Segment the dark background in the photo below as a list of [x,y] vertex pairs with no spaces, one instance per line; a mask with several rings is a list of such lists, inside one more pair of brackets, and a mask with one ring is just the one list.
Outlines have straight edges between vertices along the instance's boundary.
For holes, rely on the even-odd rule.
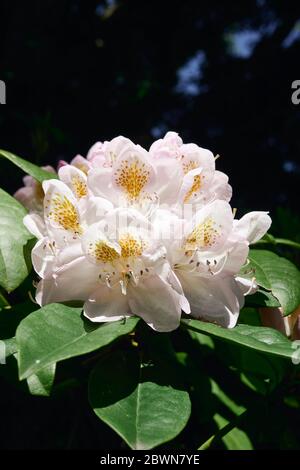
[[[146,147],[169,130],[175,130],[188,142],[194,142],[221,155],[217,167],[229,174],[234,191],[233,204],[240,211],[261,209],[270,210],[274,223],[271,233],[300,240],[300,223],[297,217],[300,179],[300,105],[291,104],[292,82],[300,78],[300,2],[288,0],[198,1],[88,0],[56,0],[28,1],[0,0],[0,79],[7,83],[7,104],[0,107],[0,147],[39,164],[57,164],[59,159],[71,160],[77,153],[84,155],[96,140],[107,140],[121,134]],[[2,448],[100,448],[121,446],[119,438],[96,418],[88,406],[85,387],[56,399],[37,399],[6,385],[1,390],[1,416],[0,431]],[[22,173],[7,162],[0,161],[0,186],[11,193],[21,185]],[[280,434],[274,423],[274,436],[263,444],[277,449]],[[190,440],[194,428],[190,428],[186,439],[193,450],[197,443]]]
[[[278,205],[297,209],[297,198],[300,175],[299,155],[300,151],[300,105],[291,104],[292,82],[300,77],[300,3],[296,1],[269,0],[217,1],[133,1],[110,0],[94,1],[81,0],[5,1],[0,1],[0,78],[7,84],[7,105],[0,108],[0,146],[39,164],[56,163],[61,158],[69,160],[78,153],[85,155],[92,143],[122,134],[147,147],[168,130],[177,130],[187,142],[194,142],[219,154],[218,168],[229,174],[234,190],[233,204],[242,210],[265,209],[275,210]],[[21,173],[1,163],[1,185],[10,192],[19,186]]]

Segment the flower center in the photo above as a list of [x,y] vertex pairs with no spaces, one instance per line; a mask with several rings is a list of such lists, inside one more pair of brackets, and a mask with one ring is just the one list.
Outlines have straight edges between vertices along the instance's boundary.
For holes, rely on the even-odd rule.
[[121,247],[121,257],[127,259],[125,258],[134,257],[138,257],[142,255],[144,247],[144,242],[140,239],[136,238],[132,235],[127,233],[127,234],[122,235],[119,240],[119,244]]
[[129,198],[129,199],[134,200],[138,199],[142,191],[149,180],[150,172],[146,166],[146,164],[142,162],[137,158],[132,161],[124,160],[116,171],[115,174],[115,181],[117,185],[125,191]]
[[90,243],[89,247],[89,251],[96,260],[97,261],[103,263],[112,263],[117,260],[121,261],[125,261],[129,258],[136,258],[142,255],[144,249],[147,244],[140,238],[136,237],[129,233],[123,233],[117,242],[121,248],[121,253],[119,254],[116,249],[111,246],[104,240],[99,240],[94,243]]
[[185,247],[186,250],[192,250],[196,248],[209,248],[213,246],[216,242],[220,234],[220,233],[215,222],[212,218],[207,218],[205,221],[197,225],[191,233],[186,240]]
[[145,269],[145,275],[149,274],[149,269],[145,267],[139,258],[142,254],[146,244],[141,238],[130,233],[124,233],[119,238],[118,243],[121,249],[120,253],[105,240],[100,240],[89,244],[89,253],[98,263],[106,265],[100,268],[99,279],[100,281],[105,283],[110,288],[112,283],[119,281],[122,293],[126,296],[128,283],[132,283],[137,286],[140,277],[143,276]]

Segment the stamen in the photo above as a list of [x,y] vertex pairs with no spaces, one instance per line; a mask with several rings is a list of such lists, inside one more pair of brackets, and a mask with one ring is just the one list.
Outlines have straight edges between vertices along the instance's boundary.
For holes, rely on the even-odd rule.
[[121,293],[124,295],[128,294],[127,293],[127,285],[128,281],[127,283],[126,279],[121,279],[123,280],[120,280],[121,289]]
[[106,275],[105,280],[105,284],[106,282],[107,287],[111,288],[110,277],[109,275]]
[[129,273],[135,285],[138,285],[138,278],[133,271],[130,271]]

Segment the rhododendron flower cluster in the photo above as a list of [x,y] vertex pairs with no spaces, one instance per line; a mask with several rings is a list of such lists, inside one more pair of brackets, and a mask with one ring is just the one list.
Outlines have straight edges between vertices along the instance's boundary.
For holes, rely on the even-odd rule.
[[229,203],[232,192],[227,175],[215,169],[215,157],[210,151],[191,143],[185,145],[176,132],[168,132],[165,137],[154,142],[148,151],[121,136],[103,143],[97,142],[90,150],[86,158],[78,155],[69,163],[60,161],[57,177],[43,182],[42,187],[28,176],[24,187],[14,195],[30,210],[24,221],[25,225],[38,240],[32,252],[33,266],[39,277],[36,300],[40,306],[53,302],[82,301],[84,315],[92,321],[100,322],[114,321],[134,315],[140,316],[156,331],[171,331],[177,328],[182,314],[213,322],[225,327],[234,327],[246,295],[254,292],[257,288],[253,274],[244,275],[250,244],[259,240],[270,227],[271,220],[266,212],[250,212],[237,221]]

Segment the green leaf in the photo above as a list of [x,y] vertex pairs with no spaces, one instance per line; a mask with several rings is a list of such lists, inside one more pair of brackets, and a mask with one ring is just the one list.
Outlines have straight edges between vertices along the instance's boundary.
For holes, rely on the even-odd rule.
[[23,224],[23,218],[26,214],[26,211],[20,203],[0,188],[0,285],[9,292],[17,288],[28,275],[30,268],[24,257],[24,250],[26,245],[32,237]]
[[258,285],[266,289],[271,291],[273,295],[277,298],[282,308],[285,315],[292,313],[300,304],[300,273],[296,266],[288,260],[275,254],[272,252],[264,250],[250,250],[249,258],[250,264],[246,269],[253,268]]
[[7,151],[0,149],[0,155],[10,161],[26,173],[34,178],[41,183],[45,180],[50,179],[54,179],[58,177],[55,174],[47,171],[32,163]]
[[17,346],[16,339],[14,338],[11,338],[3,340],[6,346],[6,357],[8,357],[16,353],[17,351]]
[[7,358],[13,355],[17,352],[17,346],[15,338],[8,338],[10,339],[6,339],[0,340],[0,364],[5,364]]
[[240,324],[232,329],[226,329],[211,323],[209,323],[197,320],[187,320],[185,319],[181,321],[183,326],[194,331],[207,334],[217,338],[237,344],[243,347],[247,347],[259,351],[291,359],[295,351],[292,346],[292,342],[275,329],[265,327]]
[[245,306],[248,307],[280,307],[280,303],[272,293],[268,291],[262,289],[258,289],[256,293],[251,295],[247,295],[245,299]]
[[120,336],[130,333],[135,327],[139,319],[134,317],[127,319],[126,322],[121,321],[102,324],[94,324],[85,319],[81,315],[81,309],[75,308],[71,308],[61,304],[50,304],[32,313],[22,320],[16,332],[16,337],[19,349],[19,353],[18,358],[20,379],[26,378],[49,365],[72,357],[91,352],[109,344]]
[[90,402],[97,416],[106,423],[120,435],[132,449],[151,449],[176,437],[186,425],[190,415],[191,408],[189,396],[178,383],[177,376],[172,369],[161,363],[151,362],[145,363],[141,361],[137,350],[130,350],[125,352],[117,351],[98,364],[91,374],[89,385],[89,396]]
[[29,390],[32,395],[41,396],[49,396],[51,392],[54,381],[55,375],[56,365],[57,364],[53,363],[40,370],[37,374],[32,375],[27,378],[27,382]]

